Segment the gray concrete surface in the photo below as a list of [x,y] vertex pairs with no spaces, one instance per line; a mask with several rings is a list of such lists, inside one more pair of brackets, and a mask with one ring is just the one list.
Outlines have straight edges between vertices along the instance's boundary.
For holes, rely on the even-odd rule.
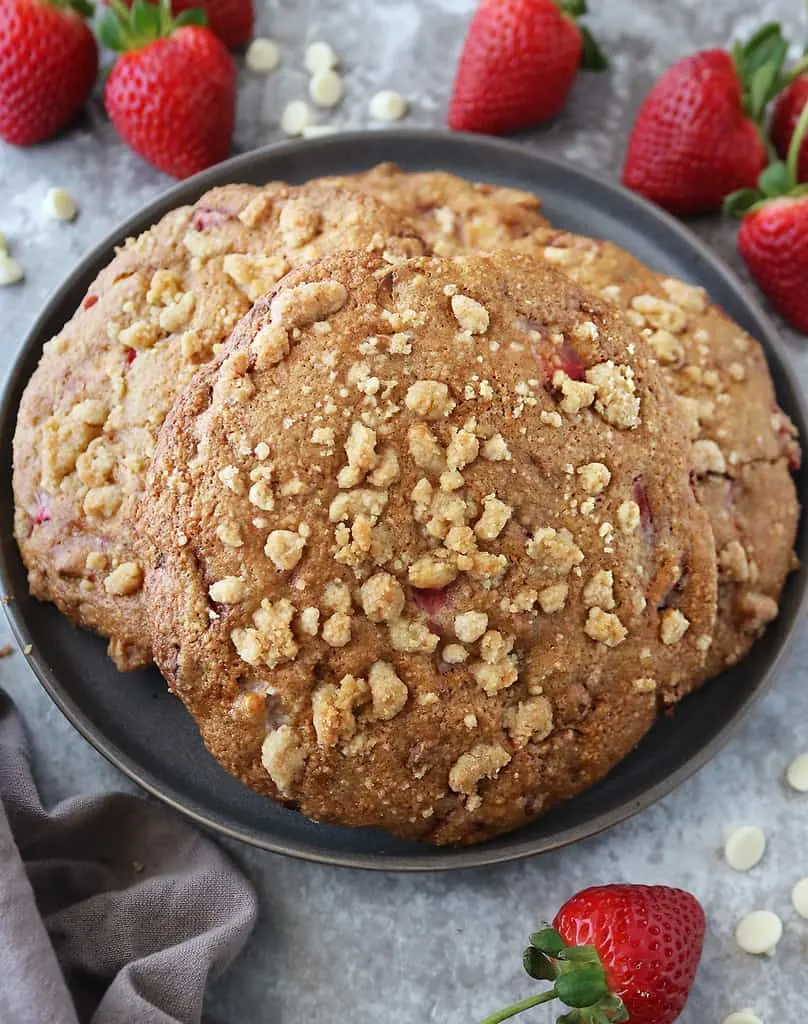
[[[579,886],[611,880],[665,882],[690,888],[706,905],[710,921],[705,957],[684,1024],[717,1024],[732,1010],[751,1005],[768,1024],[795,1024],[804,1017],[797,1003],[808,987],[808,922],[797,920],[788,901],[792,882],[808,872],[808,798],[787,792],[781,777],[790,757],[808,746],[808,637],[803,637],[783,665],[779,681],[729,746],[696,777],[640,817],[576,847],[524,863],[451,875],[409,877],[338,870],[300,863],[226,844],[261,893],[262,917],[248,949],[210,993],[209,1011],[226,1024],[413,1024],[417,1021],[471,1024],[504,1002],[532,991],[519,962],[528,932]],[[471,0],[285,0],[259,9],[259,28],[283,44],[283,68],[270,79],[256,79],[242,70],[236,148],[240,151],[280,138],[277,120],[285,102],[306,92],[302,55],[305,40],[329,40],[344,61],[347,91],[344,105],[326,120],[352,127],[367,125],[366,102],[378,87],[396,88],[412,100],[411,125],[441,125]],[[0,224],[28,275],[24,285],[0,291],[0,370],[5,370],[44,299],[82,253],[123,218],[170,184],[120,144],[97,102],[78,125],[61,139],[28,152],[0,147]],[[781,17],[798,41],[806,35],[798,0],[592,0],[592,26],[613,59],[608,77],[582,76],[562,117],[526,138],[528,144],[611,176],[618,175],[632,114],[656,75],[672,60],[699,47],[724,44],[770,17]],[[117,788],[131,786],[77,735],[50,703],[18,654],[0,662],[0,684],[9,689],[25,715],[35,745],[38,771],[47,798]],[[740,914],[760,906],[780,911],[786,922],[784,938],[773,960],[749,958],[734,948],[733,927]],[[757,822],[769,836],[765,861],[748,875],[733,874],[720,860],[724,827]],[[69,226],[47,221],[40,209],[42,196],[54,183],[71,191],[81,204],[81,217]],[[712,217],[693,226],[737,269],[732,226]],[[808,382],[807,339],[784,333],[803,380]],[[543,1024],[554,1018],[546,1009],[525,1018]]]

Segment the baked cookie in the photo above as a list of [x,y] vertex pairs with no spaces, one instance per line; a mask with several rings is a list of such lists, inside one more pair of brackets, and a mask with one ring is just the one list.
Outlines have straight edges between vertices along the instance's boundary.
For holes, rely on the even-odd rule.
[[793,552],[800,511],[796,491],[789,469],[799,465],[801,455],[795,428],[779,406],[762,347],[707,298],[704,290],[654,272],[615,244],[541,228],[516,246],[542,257],[620,307],[647,339],[670,387],[677,393],[693,439],[692,468],[701,499],[710,513],[719,558],[719,612],[714,640],[705,669],[707,678],[738,662],[774,616],[785,579],[796,563]]
[[690,486],[685,425],[640,336],[611,305],[534,259],[503,251],[487,256],[409,260],[392,267],[376,255],[330,257],[292,273],[243,319],[220,358],[202,370],[177,401],[160,435],[138,524],[152,542],[145,583],[157,664],[192,713],[212,754],[231,772],[258,791],[299,808],[313,819],[382,829],[439,843],[473,842],[515,827],[591,784],[630,751],[654,721],[659,706],[677,699],[701,671],[714,623],[716,574],[712,533]]
[[365,172],[333,179],[325,179],[379,198],[413,224],[436,255],[456,255],[471,250],[490,250],[506,246],[540,226],[547,226],[548,222],[540,214],[540,200],[533,194],[512,188],[473,182],[443,171],[407,172],[392,163],[382,163]]
[[129,240],[94,282],[76,314],[47,346],[21,402],[14,444],[15,531],[34,596],[55,602],[71,619],[110,638],[109,652],[120,669],[149,664],[151,652],[141,601],[142,570],[130,516],[140,497],[160,426],[177,393],[226,338],[255,300],[294,265],[343,248],[388,250],[399,255],[424,252],[423,245],[398,216],[371,197],[316,183],[295,189],[274,183],[266,187],[235,185],[211,190],[193,206],[175,210],[138,238]]

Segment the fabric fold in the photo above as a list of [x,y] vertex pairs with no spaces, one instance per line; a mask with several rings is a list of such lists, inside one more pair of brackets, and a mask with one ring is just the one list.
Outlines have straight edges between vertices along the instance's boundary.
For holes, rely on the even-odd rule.
[[0,1019],[5,1024],[189,1024],[201,1021],[205,986],[232,962],[248,938],[257,916],[257,900],[249,883],[215,844],[157,805],[139,797],[116,793],[67,799],[47,811],[42,805],[33,776],[24,730],[11,700],[0,690],[0,979]]

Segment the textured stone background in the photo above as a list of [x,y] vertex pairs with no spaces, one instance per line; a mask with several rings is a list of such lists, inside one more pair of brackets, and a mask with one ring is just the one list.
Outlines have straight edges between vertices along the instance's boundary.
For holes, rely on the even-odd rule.
[[[501,868],[419,877],[363,873],[304,864],[227,844],[261,893],[263,918],[246,952],[210,993],[209,1010],[218,1020],[242,1024],[413,1024],[417,1021],[469,1024],[505,1002],[531,991],[519,962],[527,932],[578,887],[608,880],[667,882],[690,888],[704,902],[711,922],[705,958],[690,1005],[682,1018],[685,1024],[718,1024],[730,1010],[753,1005],[768,1024],[796,1024],[808,969],[808,923],[794,918],[788,895],[794,880],[808,873],[808,800],[787,792],[781,778],[789,758],[808,745],[808,643],[805,638],[784,662],[778,683],[730,745],[702,773],[638,818],[564,852]],[[331,120],[350,127],[364,126],[367,98],[379,87],[397,88],[413,101],[409,124],[440,125],[472,0],[280,0],[259,10],[259,28],[282,42],[285,66],[266,81],[242,75],[236,147],[241,151],[278,139],[278,115],[287,101],[305,94],[302,54],[305,41],[323,37],[334,45],[346,68],[347,100]],[[29,275],[24,285],[0,291],[0,369],[5,370],[41,304],[78,257],[121,220],[170,183],[119,144],[98,103],[66,137],[29,152],[0,147],[0,224]],[[592,27],[613,59],[609,76],[582,76],[559,121],[533,133],[526,143],[612,177],[618,174],[632,114],[657,74],[672,60],[699,47],[724,44],[770,17],[781,18],[798,41],[806,35],[797,0],[591,0]],[[79,791],[132,787],[85,744],[51,705],[18,655],[0,662],[0,680],[22,707],[35,743],[39,775],[49,800]],[[778,910],[787,924],[774,961],[755,960],[736,951],[731,933],[738,916],[760,906]],[[721,863],[720,852],[724,827],[747,822],[764,826],[771,843],[764,862],[749,875],[735,875]],[[43,194],[54,183],[70,190],[81,203],[81,217],[71,226],[49,223],[39,210]],[[732,227],[714,218],[693,225],[737,269]],[[786,331],[787,342],[806,383],[805,339]],[[550,1022],[550,1011],[536,1011],[526,1020]]]

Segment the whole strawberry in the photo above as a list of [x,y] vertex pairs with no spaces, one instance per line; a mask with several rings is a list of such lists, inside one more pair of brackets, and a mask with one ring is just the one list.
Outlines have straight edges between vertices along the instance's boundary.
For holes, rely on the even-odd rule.
[[459,64],[449,111],[449,125],[452,129],[504,135],[554,117],[562,108],[580,67],[599,70],[606,66],[605,59],[587,29],[578,25],[576,19],[587,11],[585,0],[482,0],[473,16]]
[[808,335],[808,183],[798,183],[798,164],[808,142],[808,104],[802,110],[791,139],[786,163],[774,162],[761,175],[758,189],[738,191],[726,199],[725,208],[730,214],[743,217],[738,236],[739,250],[756,282],[781,313],[794,326]]
[[[778,155],[785,160],[801,113],[808,104],[808,71],[797,74],[779,95],[773,109],[770,127],[770,134]],[[802,145],[798,162],[797,177],[800,182],[808,181],[808,139]],[[803,63],[808,63],[807,57]]]
[[559,1024],[605,1024],[628,1021],[632,1024],[673,1024],[684,1008],[701,958],[706,922],[702,907],[692,895],[676,888],[624,884],[592,887],[577,894],[561,907],[552,925],[531,936],[523,957],[525,969],[532,978],[552,982],[552,988],[488,1017],[482,1024],[498,1024],[523,1010],[558,998],[571,1010],[558,1018]]
[[106,83],[105,106],[114,126],[126,143],[155,167],[178,178],[185,178],[226,158],[230,151],[235,117],[235,67],[223,43],[207,28],[195,22],[204,20],[204,12],[192,10],[172,19],[167,0],[159,6],[140,0],[135,0],[131,11],[109,10],[101,27],[104,44],[121,52]]
[[98,72],[98,52],[95,40],[84,19],[93,12],[86,0],[0,0],[0,138],[18,145],[31,145],[55,134],[71,120],[85,103],[93,87]]
[[781,69],[788,48],[777,23],[764,26],[745,46],[736,45],[732,54],[720,49],[702,51],[677,62],[658,80],[641,106],[630,137],[623,174],[623,183],[671,212],[682,216],[718,209],[724,197],[732,191],[754,185],[768,158],[761,126],[766,106],[781,85]]
[[[252,37],[254,25],[254,12],[252,0],[171,0],[171,12],[176,17],[191,9],[202,9],[205,13],[208,27],[229,49],[238,49],[246,45]],[[124,0],[127,7],[131,7],[133,0]]]

